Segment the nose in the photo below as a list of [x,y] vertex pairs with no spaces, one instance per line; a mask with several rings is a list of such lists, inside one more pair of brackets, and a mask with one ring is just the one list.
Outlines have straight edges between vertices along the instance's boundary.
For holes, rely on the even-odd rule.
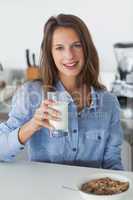
[[70,60],[72,60],[74,57],[74,53],[72,49],[71,48],[67,48],[64,53],[64,55],[65,59]]

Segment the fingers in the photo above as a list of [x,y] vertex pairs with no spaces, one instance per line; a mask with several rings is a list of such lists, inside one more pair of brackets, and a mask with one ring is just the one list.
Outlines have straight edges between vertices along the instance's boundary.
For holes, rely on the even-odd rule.
[[51,100],[47,99],[43,101],[42,104],[43,106],[43,104],[48,105],[52,105],[56,103],[56,101]]
[[[49,111],[51,112],[44,112],[40,109],[36,111],[36,113],[35,118],[39,120],[39,119],[42,120],[53,120],[57,121],[60,120],[60,117],[56,117],[58,116],[52,113],[54,112]],[[53,114],[50,114],[51,113]]]
[[46,120],[42,120],[35,118],[35,123],[39,125],[37,126],[44,127],[50,129],[54,129],[54,127],[49,123],[50,122]]
[[[41,105],[36,111],[34,115],[34,120],[36,124],[40,127],[47,127],[45,128],[53,129],[54,127],[50,124],[49,120],[59,121],[61,120],[61,116],[60,112],[51,107],[49,107],[53,105],[53,101],[52,103],[50,100],[46,100],[44,101],[43,101]],[[54,103],[55,104],[55,101]]]
[[50,113],[48,114],[54,117],[60,118],[61,114],[61,113],[52,107],[52,106],[56,104],[57,103],[50,100],[47,100],[43,101],[40,107],[41,111],[45,113]]

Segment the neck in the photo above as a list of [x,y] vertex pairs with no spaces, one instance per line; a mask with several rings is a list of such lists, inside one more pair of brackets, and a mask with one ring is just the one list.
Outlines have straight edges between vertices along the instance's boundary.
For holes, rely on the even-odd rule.
[[63,78],[62,80],[61,78],[61,81],[63,84],[65,88],[70,94],[76,90],[78,89],[75,77],[74,79],[69,78],[71,79],[67,79]]

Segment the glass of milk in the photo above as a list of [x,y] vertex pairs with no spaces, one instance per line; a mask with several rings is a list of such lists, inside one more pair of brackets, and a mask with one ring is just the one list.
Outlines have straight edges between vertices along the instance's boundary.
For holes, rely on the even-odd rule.
[[54,92],[56,91],[52,92],[54,91],[51,91],[47,92],[47,97],[50,101],[51,100],[55,101],[55,104],[49,106],[52,108],[53,108],[61,113],[61,120],[57,121],[53,120],[49,120],[50,124],[54,126],[55,130],[52,130],[52,134],[57,134],[63,132],[68,132],[68,102],[66,92],[60,92],[58,91]]

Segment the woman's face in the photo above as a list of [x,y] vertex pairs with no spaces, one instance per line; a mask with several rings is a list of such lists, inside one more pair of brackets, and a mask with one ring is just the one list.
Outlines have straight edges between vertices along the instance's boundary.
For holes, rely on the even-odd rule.
[[84,65],[84,57],[83,48],[79,38],[76,32],[71,28],[69,28],[59,27],[54,31],[52,41],[52,54],[54,61],[59,73],[60,78],[62,78],[67,76],[76,78],[77,76],[81,71]]

